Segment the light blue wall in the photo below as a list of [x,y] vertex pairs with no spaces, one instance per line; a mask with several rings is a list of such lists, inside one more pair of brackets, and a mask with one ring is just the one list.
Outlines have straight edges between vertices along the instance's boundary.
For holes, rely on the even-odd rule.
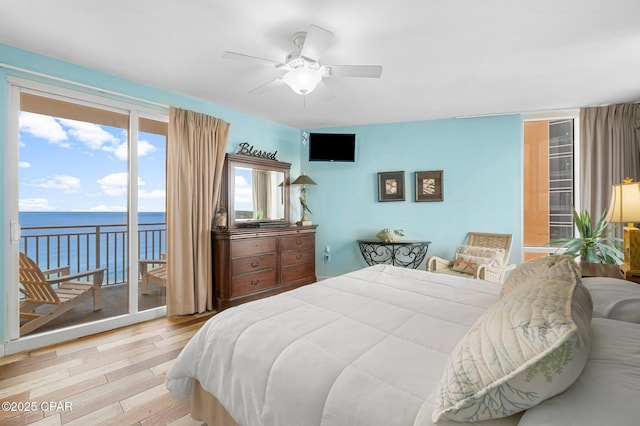
[[[308,204],[313,213],[310,218],[317,226],[317,272],[319,276],[333,276],[366,266],[357,246],[356,239],[374,237],[381,228],[404,229],[407,240],[427,240],[432,242],[427,255],[450,257],[458,244],[462,243],[468,231],[512,233],[514,238],[511,262],[521,263],[522,184],[523,133],[521,116],[517,115],[495,117],[454,119],[334,128],[315,131],[342,133],[356,133],[356,162],[349,163],[308,162],[308,145],[303,147],[301,154],[301,169],[316,181],[317,186],[310,187],[307,197]],[[415,171],[444,170],[444,202],[415,202]],[[378,202],[377,172],[405,170],[406,202]],[[325,265],[321,254],[326,244],[331,246],[331,261]]]
[[[517,115],[482,118],[441,120],[338,128],[323,130],[334,132],[353,132],[357,134],[357,154],[355,163],[309,163],[307,146],[301,144],[301,134],[299,130],[250,116],[209,103],[0,44],[0,62],[168,105],[172,105],[213,115],[231,123],[228,152],[234,152],[240,142],[248,142],[265,151],[278,151],[278,160],[292,163],[291,177],[295,178],[301,170],[310,175],[319,185],[310,188],[308,202],[313,212],[311,219],[318,225],[317,242],[317,275],[333,276],[365,266],[355,242],[359,238],[373,237],[383,227],[405,229],[407,239],[433,241],[428,253],[449,256],[469,230],[513,233],[514,240],[511,262],[520,262],[522,199],[522,130],[521,117]],[[444,169],[444,202],[418,203],[414,201],[414,171]],[[7,206],[7,136],[5,130],[0,135],[0,240],[0,271],[6,271],[6,246],[8,239]],[[377,172],[405,170],[406,202],[377,202]],[[0,275],[0,341],[4,341],[6,285],[4,275]],[[7,105],[6,84],[0,84],[0,128],[6,129]],[[0,81],[5,82],[8,75],[39,80],[29,75],[0,67]],[[323,264],[322,251],[328,243],[331,247],[331,263]],[[292,221],[298,216],[299,207],[292,204]]]
[[[0,63],[84,84],[167,105],[171,105],[212,115],[231,123],[227,152],[236,152],[239,143],[247,142],[264,151],[272,152],[278,150],[278,160],[292,163],[292,175],[298,172],[300,150],[299,146],[300,130],[247,115],[203,101],[120,78],[9,46],[0,43]],[[65,87],[65,84],[40,78],[4,67],[0,67],[0,142],[0,242],[0,318],[0,342],[4,341],[4,335],[6,316],[6,283],[5,274],[6,270],[7,245],[9,240],[7,202],[7,89],[6,80],[7,76],[15,76]]]

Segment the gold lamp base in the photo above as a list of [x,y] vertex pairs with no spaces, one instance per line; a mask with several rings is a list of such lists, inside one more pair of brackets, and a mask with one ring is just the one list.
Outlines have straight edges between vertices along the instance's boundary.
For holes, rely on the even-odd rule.
[[302,216],[301,220],[297,221],[296,224],[296,225],[301,226],[308,226],[312,225],[312,221],[307,219],[306,214],[306,212],[304,212]]
[[627,270],[627,274],[634,275],[640,275],[640,229],[632,226],[623,228],[623,238],[624,260],[625,269]]

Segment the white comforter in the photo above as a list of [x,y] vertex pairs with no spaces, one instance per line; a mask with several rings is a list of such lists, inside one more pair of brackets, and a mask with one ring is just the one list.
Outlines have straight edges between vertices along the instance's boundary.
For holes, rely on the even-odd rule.
[[[186,346],[167,375],[167,387],[177,399],[190,395],[193,377],[222,403],[239,425],[301,426],[306,425],[431,425],[434,393],[449,353],[472,324],[498,297],[501,285],[493,283],[383,265],[377,265],[224,311],[208,321]],[[518,416],[482,424],[517,424]]]

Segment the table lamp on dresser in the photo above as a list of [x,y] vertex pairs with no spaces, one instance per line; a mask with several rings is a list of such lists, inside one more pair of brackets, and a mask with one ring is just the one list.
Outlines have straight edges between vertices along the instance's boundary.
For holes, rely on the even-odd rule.
[[623,233],[624,269],[627,275],[640,275],[640,230],[634,226],[634,223],[640,222],[640,182],[634,182],[629,178],[625,178],[624,183],[613,186],[611,200],[607,215],[605,221],[612,223],[625,223],[628,225],[623,228]]
[[297,225],[302,226],[307,226],[312,225],[312,222],[307,218],[306,214],[307,212],[312,213],[308,207],[306,201],[307,185],[316,185],[316,182],[308,176],[303,173],[293,181],[290,185],[301,185],[300,193],[301,195],[299,198],[301,205],[302,215],[300,221],[296,222]]

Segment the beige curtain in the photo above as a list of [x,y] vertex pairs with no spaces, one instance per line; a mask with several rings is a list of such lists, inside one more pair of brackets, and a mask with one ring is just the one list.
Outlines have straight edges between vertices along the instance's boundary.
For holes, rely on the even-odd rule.
[[272,218],[270,210],[271,202],[271,172],[266,170],[253,169],[252,178],[253,208],[254,208],[253,219],[270,219]]
[[167,148],[167,311],[170,316],[198,313],[213,309],[213,300],[211,258],[211,238],[210,233],[216,210],[222,172],[226,152],[229,124],[219,119],[203,114],[171,107]]
[[640,104],[618,104],[609,106],[582,108],[580,114],[580,209],[589,211],[594,220],[598,219],[604,210],[609,207],[612,185],[621,183],[626,176],[640,182]]

